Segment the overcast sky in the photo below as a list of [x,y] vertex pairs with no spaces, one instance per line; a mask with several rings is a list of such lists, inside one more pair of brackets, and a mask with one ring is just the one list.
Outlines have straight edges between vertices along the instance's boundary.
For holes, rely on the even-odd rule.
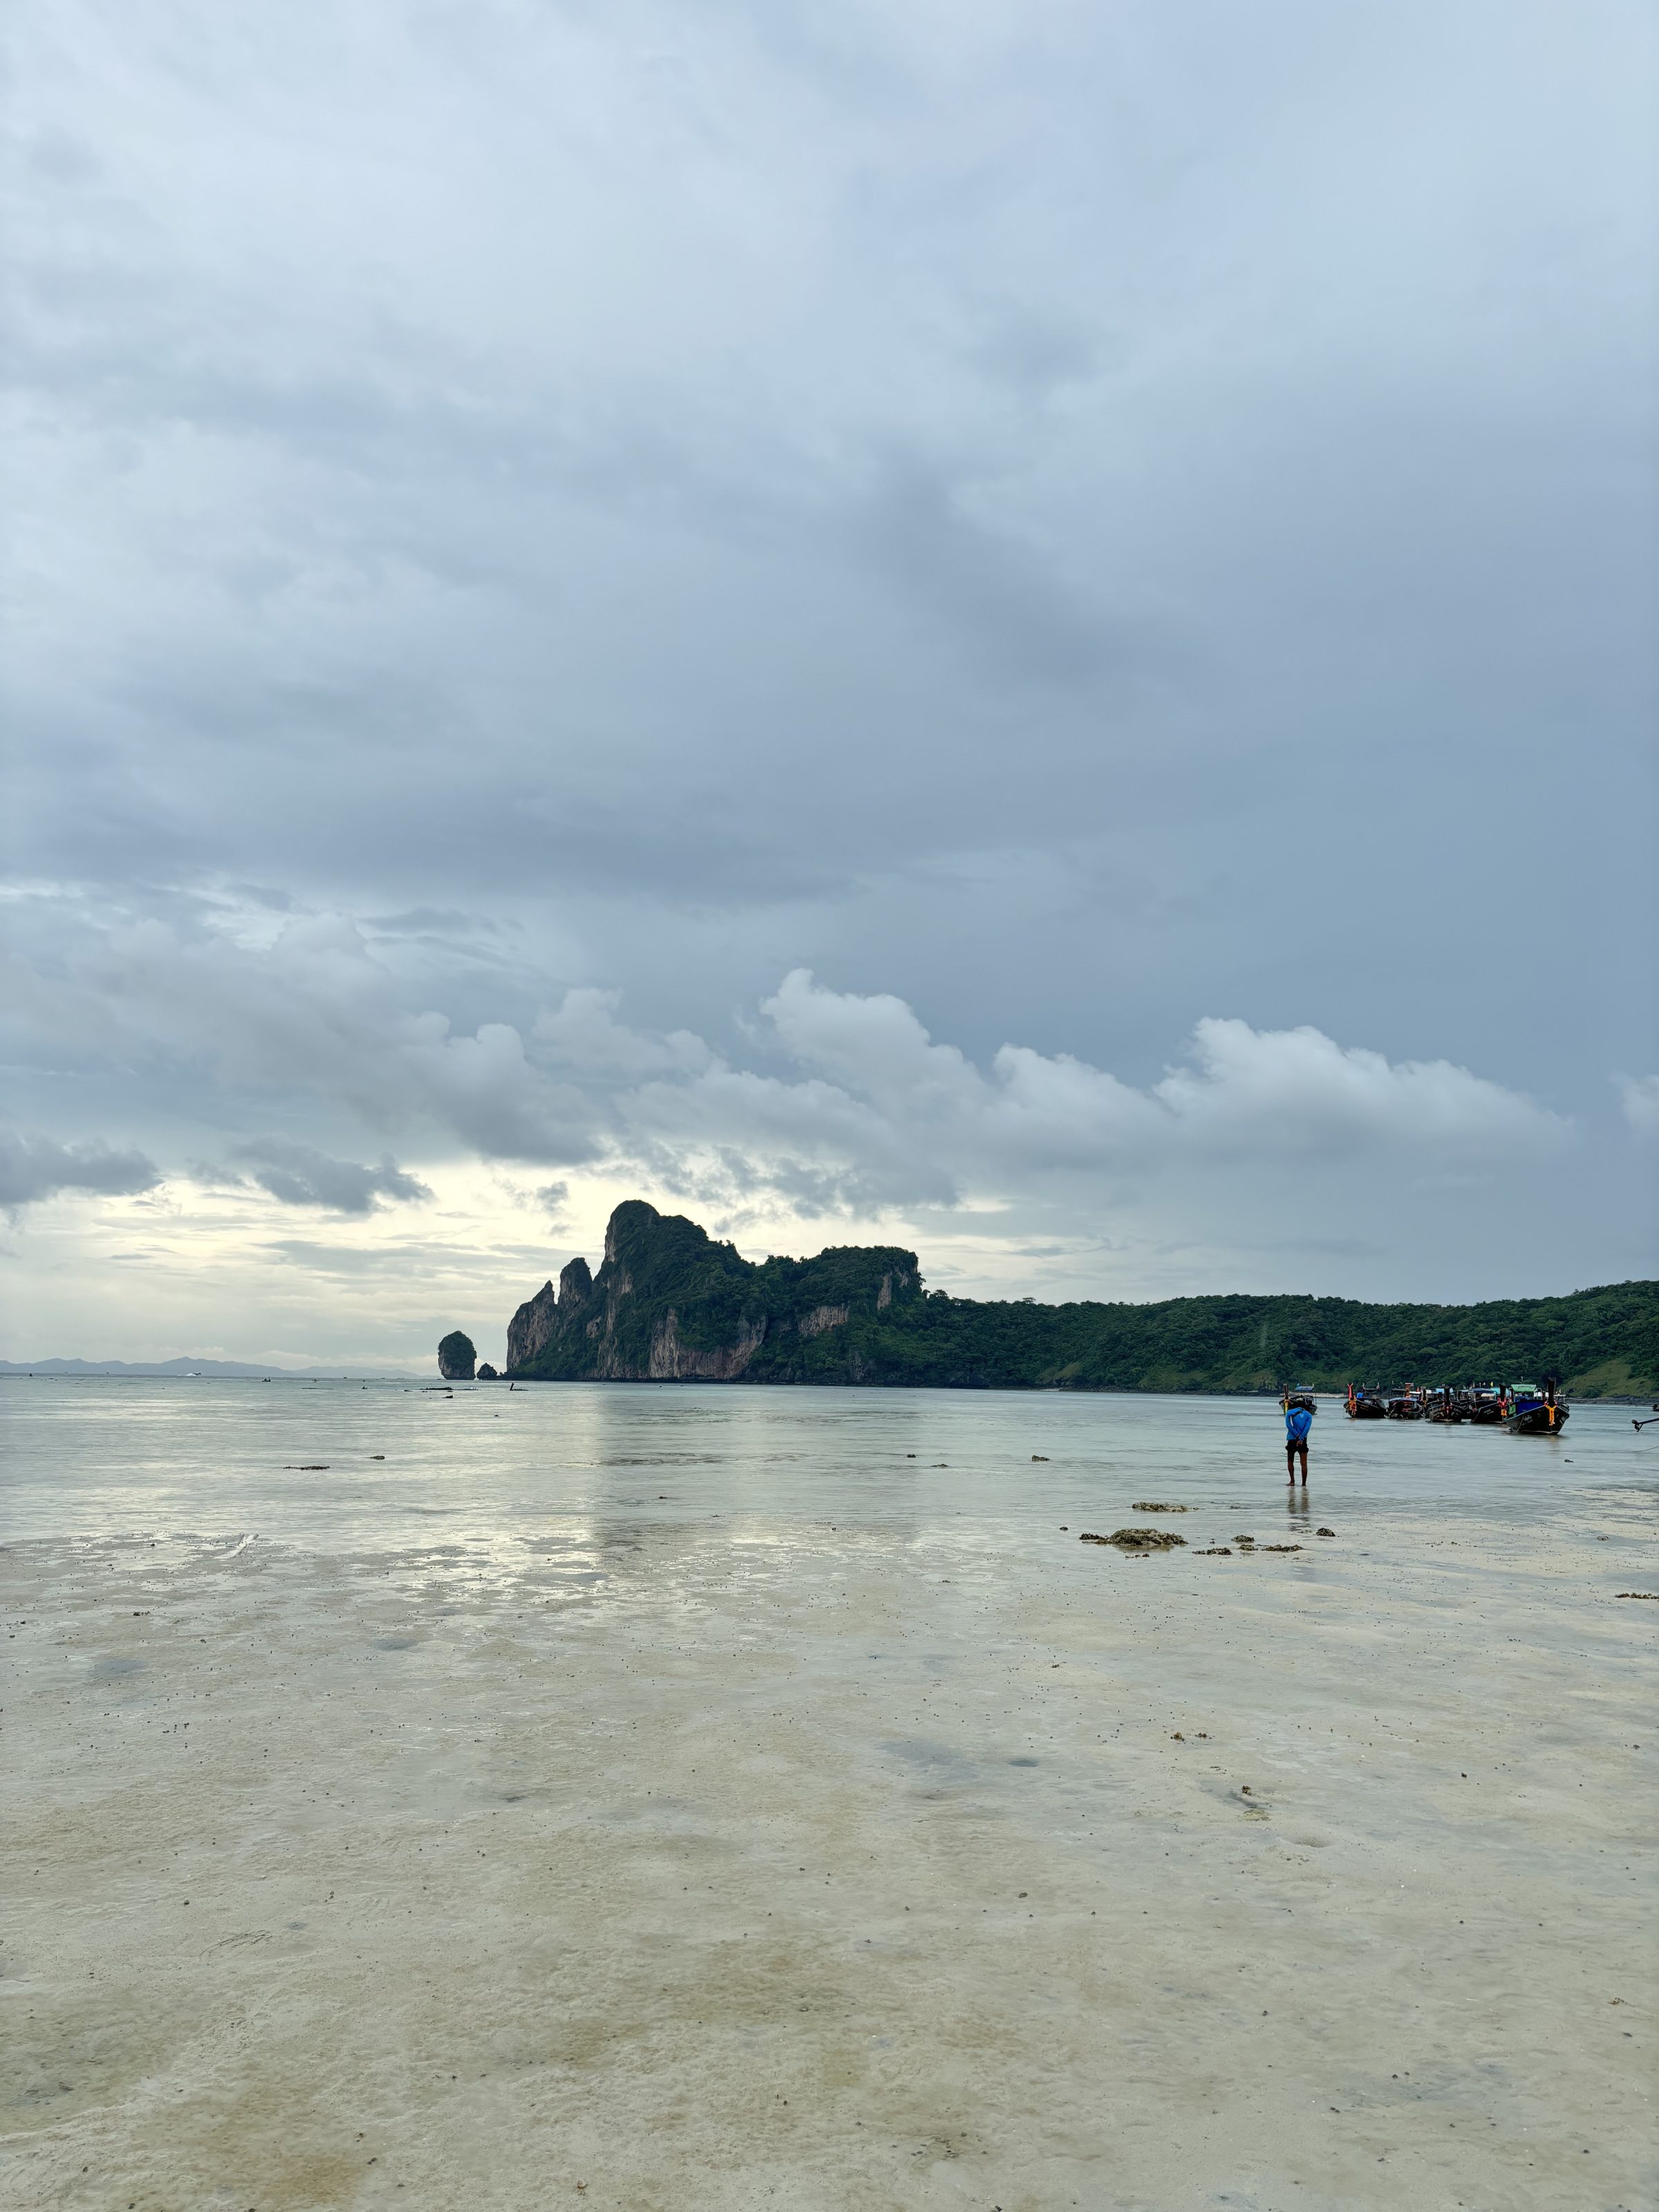
[[499,1359],[507,1315],[634,1194],[691,1213],[755,1255],[875,1238],[915,1243],[929,1280],[960,1291],[1129,1297],[1244,1288],[1463,1300],[1651,1275],[1659,1109],[1655,991],[1654,17],[1644,0],[18,0],[10,30],[5,1034],[3,1354],[415,1361],[457,1323]]

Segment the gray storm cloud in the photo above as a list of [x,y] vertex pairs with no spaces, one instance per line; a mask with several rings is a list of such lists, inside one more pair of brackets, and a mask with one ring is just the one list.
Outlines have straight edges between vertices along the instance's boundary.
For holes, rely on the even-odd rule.
[[389,1154],[376,1167],[332,1158],[312,1146],[270,1136],[236,1146],[232,1158],[248,1165],[249,1179],[284,1206],[313,1206],[343,1214],[368,1214],[381,1202],[421,1202],[431,1200],[432,1191],[416,1177],[399,1169]]
[[1626,1121],[1636,1136],[1648,1142],[1659,1141],[1659,1074],[1638,1078],[1621,1077],[1617,1079]]
[[0,1206],[14,1210],[69,1191],[107,1195],[132,1195],[155,1188],[163,1178],[155,1164],[139,1152],[112,1147],[97,1141],[63,1144],[45,1136],[0,1129]]
[[[690,1177],[692,1188],[773,1188],[824,1208],[960,1204],[971,1194],[1007,1201],[1056,1176],[1210,1173],[1356,1159],[1524,1164],[1559,1153],[1571,1133],[1565,1120],[1523,1095],[1448,1061],[1395,1063],[1373,1049],[1336,1042],[1311,1025],[1266,1032],[1235,1018],[1200,1019],[1182,1060],[1140,1086],[1075,1056],[1004,1042],[982,1067],[957,1045],[937,1041],[901,998],[824,988],[805,969],[790,971],[747,1026],[742,1062],[690,1031],[656,1033],[622,1018],[620,993],[579,986],[520,1030],[500,1022],[458,1034],[447,1013],[411,1004],[392,966],[356,926],[337,916],[287,921],[260,945],[219,931],[186,936],[154,921],[110,933],[76,997],[58,1004],[70,1030],[163,1047],[191,1069],[212,1068],[230,1089],[301,1087],[326,1110],[509,1162],[557,1161]],[[259,1138],[234,1148],[258,1184],[283,1201],[363,1212],[379,1198],[410,1200],[430,1194],[389,1158],[371,1170],[288,1139]]]
[[[161,1162],[228,1159],[269,1131],[366,1177],[371,1159],[520,1163],[548,1187],[623,1173],[743,1221],[764,1196],[813,1218],[905,1206],[975,1209],[988,1265],[1069,1223],[1109,1243],[1128,1218],[1162,1284],[1303,1273],[1340,1252],[1345,1286],[1559,1288],[1650,1266],[1651,1105],[1614,1072],[1659,1064],[1652,968],[1654,314],[1646,226],[1651,17],[1635,0],[1450,0],[944,9],[626,0],[606,10],[307,1],[235,18],[205,0],[82,9],[21,0],[9,40],[8,877],[1,1032],[15,1121],[72,1147],[120,1131]],[[409,1198],[270,1158],[246,1168],[386,1210]]]

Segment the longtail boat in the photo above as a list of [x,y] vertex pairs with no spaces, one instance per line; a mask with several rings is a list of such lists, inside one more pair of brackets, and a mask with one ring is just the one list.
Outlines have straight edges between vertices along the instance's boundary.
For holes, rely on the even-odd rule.
[[1547,1376],[1540,1388],[1531,1384],[1511,1384],[1507,1395],[1504,1426],[1510,1435],[1558,1434],[1571,1409],[1557,1397],[1558,1377]]

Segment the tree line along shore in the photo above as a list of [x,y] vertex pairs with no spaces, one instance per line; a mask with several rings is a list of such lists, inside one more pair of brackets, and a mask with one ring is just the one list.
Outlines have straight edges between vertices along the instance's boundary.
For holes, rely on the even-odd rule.
[[[1634,1281],[1556,1296],[1454,1305],[1373,1303],[1291,1294],[1194,1296],[1141,1304],[965,1299],[927,1288],[915,1254],[896,1247],[834,1247],[810,1258],[750,1261],[693,1222],[631,1200],[615,1210],[597,1273],[579,1259],[518,1309],[509,1327],[506,1376],[527,1380],[687,1381],[1256,1394],[1285,1385],[1339,1391],[1358,1376],[1379,1386],[1427,1376],[1450,1387],[1550,1371],[1578,1399],[1645,1399],[1659,1390],[1659,1281]],[[469,1340],[446,1339],[451,1371],[472,1370]]]

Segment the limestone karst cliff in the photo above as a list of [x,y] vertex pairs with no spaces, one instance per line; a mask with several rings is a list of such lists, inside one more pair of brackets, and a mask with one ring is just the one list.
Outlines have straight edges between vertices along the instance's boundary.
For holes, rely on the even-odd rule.
[[579,1257],[516,1310],[508,1329],[507,1374],[544,1380],[695,1381],[1243,1392],[1272,1390],[1283,1382],[1339,1389],[1348,1381],[1460,1382],[1559,1371],[1577,1396],[1648,1393],[1659,1387],[1659,1283],[1633,1282],[1553,1297],[1472,1305],[1382,1305],[1296,1295],[1192,1297],[1149,1304],[968,1300],[924,1290],[915,1255],[897,1247],[833,1247],[811,1258],[750,1261],[690,1220],[631,1200],[613,1212],[597,1274]]
[[847,1329],[855,1313],[873,1322],[921,1292],[915,1255],[897,1249],[846,1247],[804,1261],[779,1258],[753,1264],[682,1216],[664,1216],[641,1200],[618,1206],[609,1224],[604,1260],[596,1276],[579,1257],[516,1310],[507,1329],[509,1374],[568,1380],[866,1380],[860,1347]]

